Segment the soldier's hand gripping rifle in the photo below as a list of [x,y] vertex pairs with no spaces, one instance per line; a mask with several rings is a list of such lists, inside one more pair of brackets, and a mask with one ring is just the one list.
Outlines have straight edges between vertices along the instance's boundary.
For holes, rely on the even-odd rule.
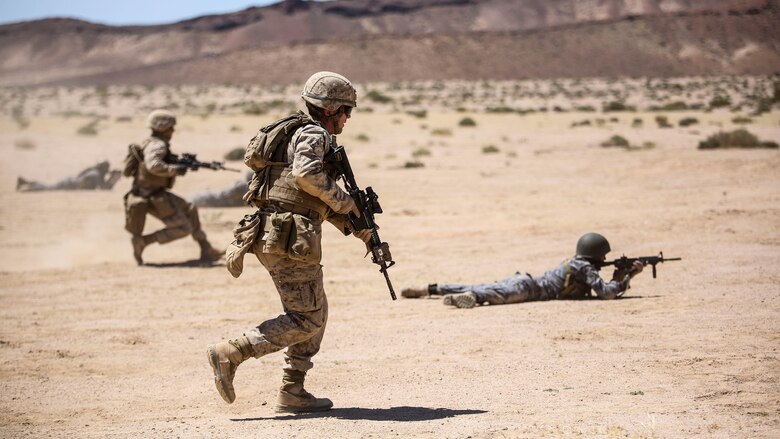
[[234,172],[242,172],[238,169],[228,168],[224,166],[224,162],[219,162],[215,161],[209,162],[202,162],[197,159],[196,154],[184,153],[180,156],[176,155],[172,155],[170,162],[172,164],[185,165],[189,170],[196,171],[201,168],[206,168],[214,170],[224,170]]
[[357,207],[361,214],[359,218],[350,212],[349,219],[354,231],[369,229],[371,233],[371,239],[366,245],[372,256],[372,262],[380,266],[380,272],[384,275],[392,300],[397,299],[387,271],[395,263],[392,259],[388,243],[382,241],[378,234],[374,220],[374,214],[379,214],[383,212],[378,200],[378,196],[371,187],[361,190],[357,185],[346,152],[342,146],[334,147],[325,159],[326,165],[331,166],[335,169],[337,178],[341,177],[346,190],[354,200]]
[[652,270],[653,278],[656,278],[656,265],[668,261],[680,261],[682,258],[664,258],[663,252],[659,252],[659,256],[642,256],[634,258],[629,258],[624,255],[620,258],[610,261],[598,262],[599,269],[604,266],[614,265],[617,269],[630,270],[634,263],[634,262],[639,261],[644,265],[652,264]]

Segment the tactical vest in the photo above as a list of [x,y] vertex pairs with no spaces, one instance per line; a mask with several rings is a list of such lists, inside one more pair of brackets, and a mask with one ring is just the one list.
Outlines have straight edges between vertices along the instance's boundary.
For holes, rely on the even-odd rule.
[[569,258],[564,261],[566,269],[564,280],[563,289],[556,295],[557,299],[585,299],[591,297],[591,289],[589,285],[574,278]]
[[[289,175],[292,170],[292,161],[288,155],[289,140],[283,147],[278,148],[273,155],[273,162],[286,164],[286,166],[278,165],[270,165],[264,170],[265,183],[254,203],[258,208],[268,203],[280,205],[284,210],[310,217],[320,216],[314,220],[324,218],[329,206],[319,198],[304,191],[297,186]],[[326,168],[330,177],[335,179],[335,175]],[[327,145],[326,150],[330,149],[333,145]],[[330,136],[327,141],[331,141]]]
[[[133,184],[133,189],[141,189],[142,191],[151,193],[160,189],[168,189],[172,187],[176,177],[160,176],[150,172],[143,161],[139,165]],[[161,139],[151,137],[144,140],[141,145],[142,159],[144,151],[152,141],[162,141]],[[163,141],[165,143],[166,149],[166,156],[170,155],[169,144]]]

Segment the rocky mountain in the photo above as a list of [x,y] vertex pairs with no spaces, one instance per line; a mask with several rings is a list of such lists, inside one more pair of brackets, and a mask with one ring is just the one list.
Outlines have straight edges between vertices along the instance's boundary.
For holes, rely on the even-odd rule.
[[438,79],[496,79],[607,76],[659,76],[713,74],[766,74],[780,71],[780,0],[338,0],[323,2],[288,0],[265,7],[255,7],[228,14],[201,17],[167,25],[118,27],[57,18],[0,26],[0,85],[139,83],[298,83],[314,70],[333,69],[361,81],[388,81]]

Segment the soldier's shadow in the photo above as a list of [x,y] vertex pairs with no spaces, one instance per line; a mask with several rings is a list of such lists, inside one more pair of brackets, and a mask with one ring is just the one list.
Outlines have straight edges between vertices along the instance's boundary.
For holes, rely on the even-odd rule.
[[373,409],[367,408],[338,408],[323,412],[292,414],[281,414],[269,417],[239,418],[230,419],[231,421],[238,422],[273,420],[310,419],[317,418],[334,418],[348,420],[391,421],[399,421],[404,422],[437,420],[457,416],[487,413],[483,410],[457,410],[442,408],[434,408],[402,406],[398,407]]
[[191,260],[180,262],[170,262],[156,263],[144,262],[143,267],[160,268],[175,268],[188,267],[205,268],[216,267],[220,266],[224,267],[225,263],[220,261],[214,262],[205,262],[198,259]]

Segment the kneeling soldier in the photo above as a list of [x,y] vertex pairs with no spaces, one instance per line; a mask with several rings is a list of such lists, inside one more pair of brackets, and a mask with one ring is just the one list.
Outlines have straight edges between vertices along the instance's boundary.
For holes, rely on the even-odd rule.
[[[148,116],[148,126],[152,129],[150,137],[143,141],[138,151],[137,162],[131,191],[125,194],[126,228],[132,235],[132,242],[134,257],[139,266],[143,264],[142,253],[147,246],[155,242],[163,244],[191,235],[200,247],[200,261],[205,262],[213,262],[219,260],[224,253],[212,247],[201,227],[197,209],[193,204],[170,192],[176,177],[184,175],[188,168],[184,165],[169,163],[171,158],[170,143],[176,122],[175,116],[166,110],[155,110]],[[166,226],[162,229],[143,236],[143,231],[147,212],[161,220]]]

